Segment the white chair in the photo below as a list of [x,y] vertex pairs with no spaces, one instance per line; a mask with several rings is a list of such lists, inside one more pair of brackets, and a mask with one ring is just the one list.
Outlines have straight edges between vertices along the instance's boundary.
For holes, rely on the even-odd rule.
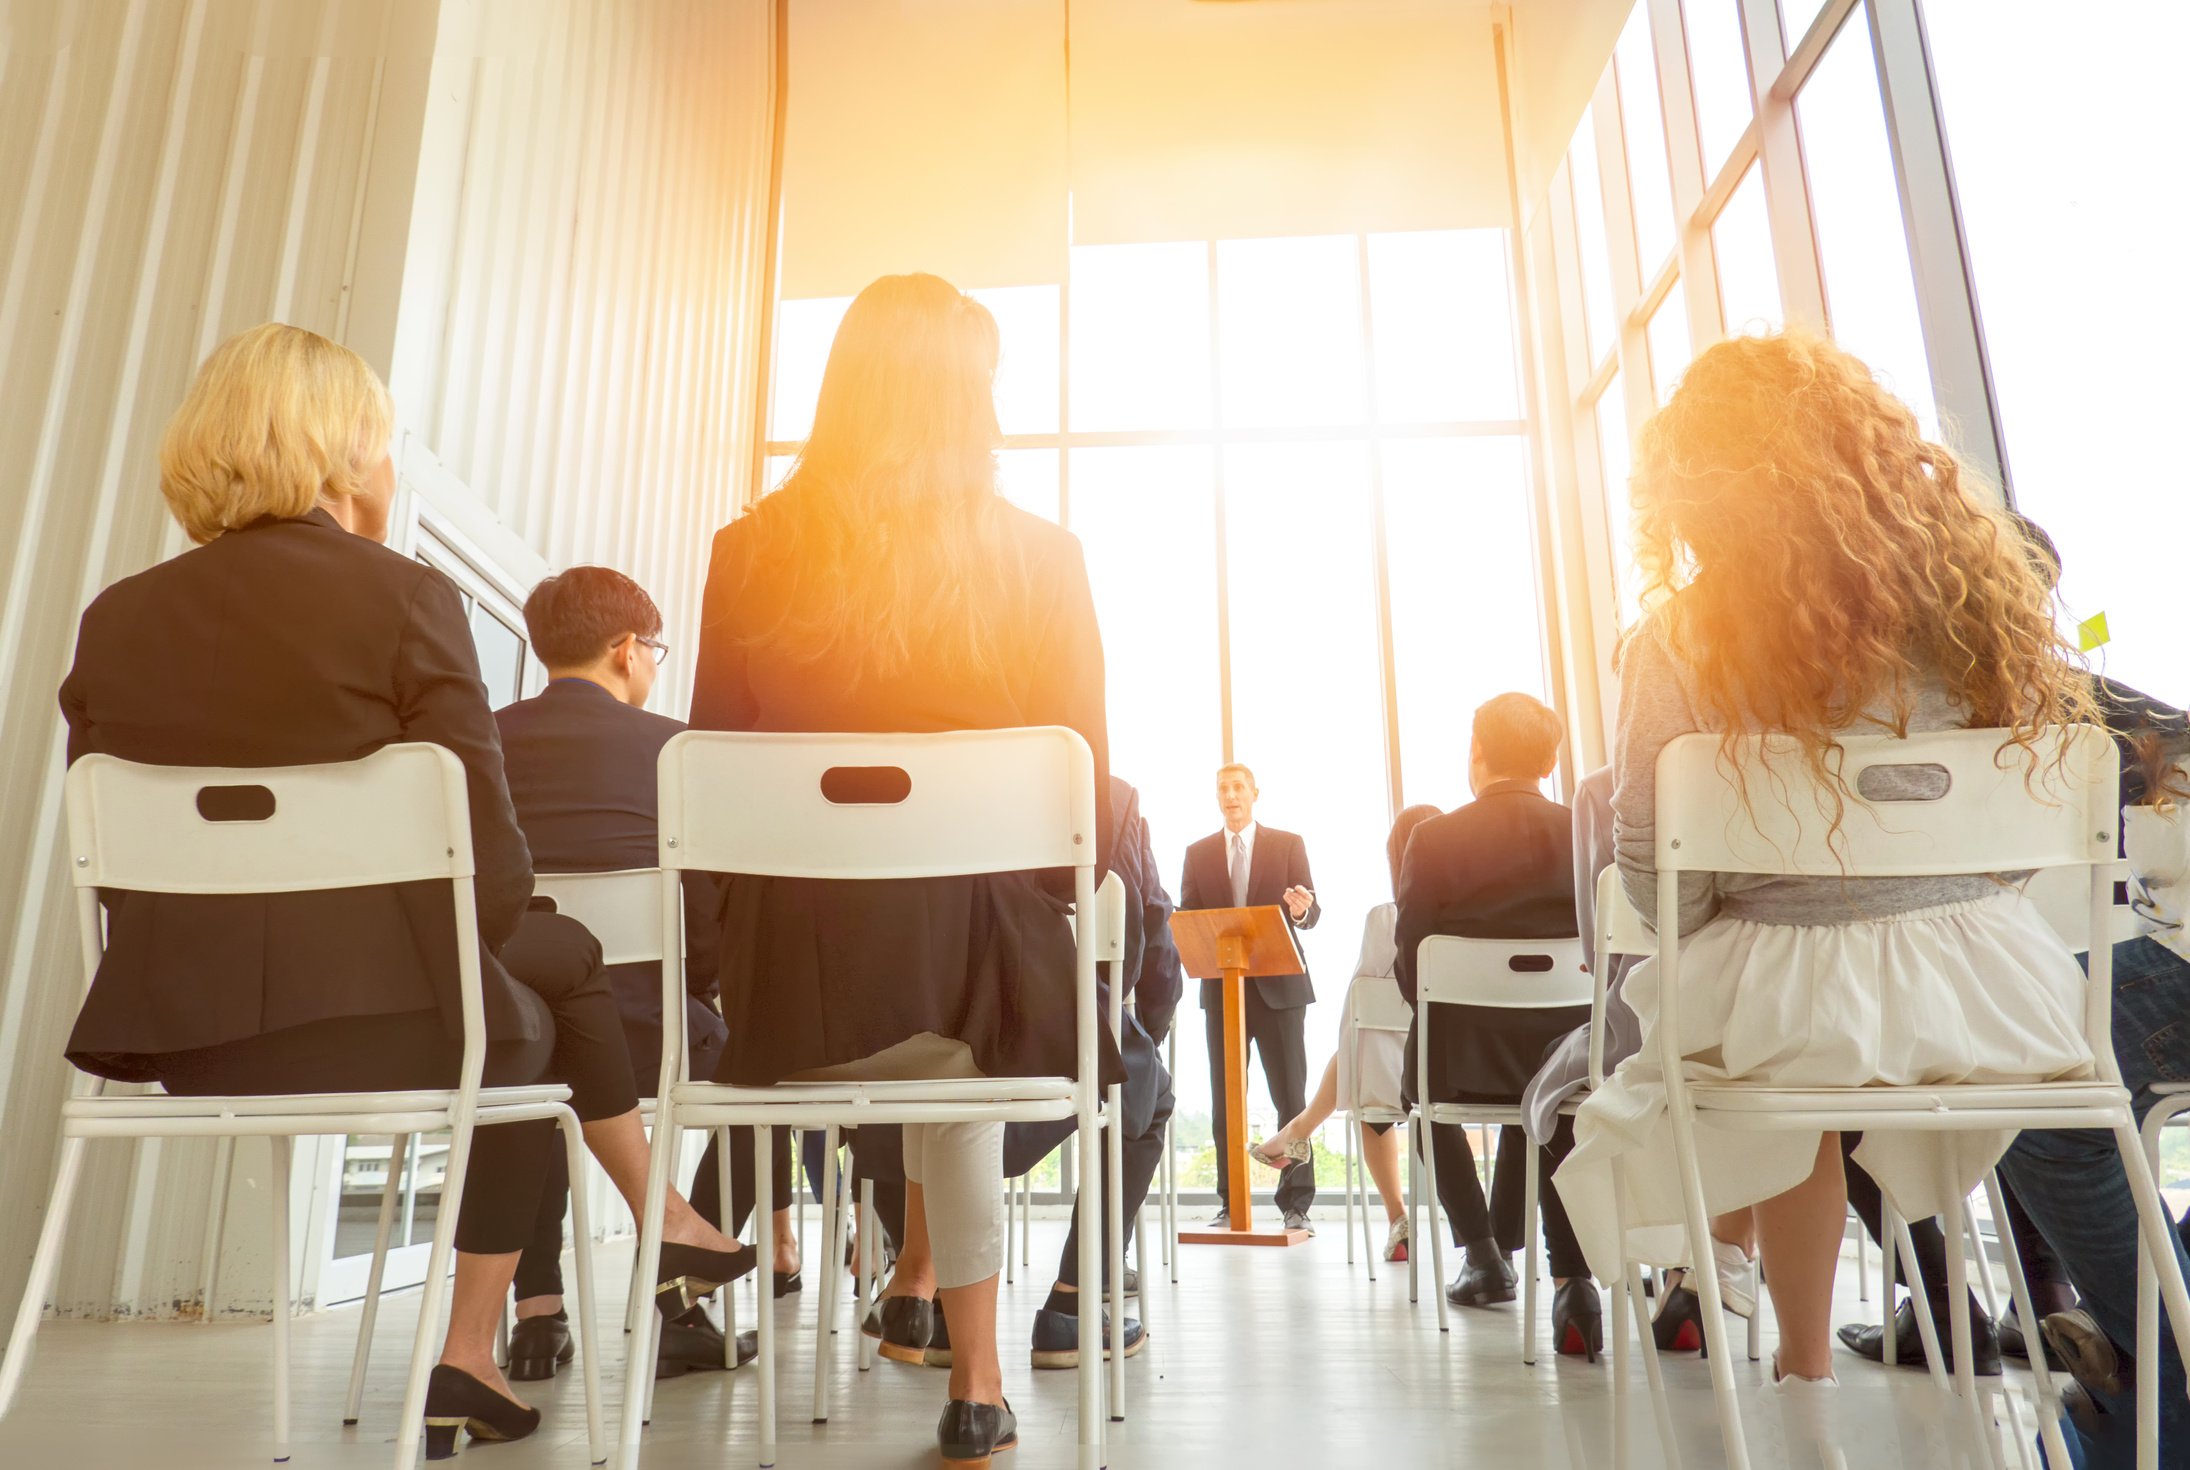
[[[1445,1004],[1519,1010],[1589,1006],[1594,988],[1577,939],[1506,940],[1433,935],[1423,939],[1416,955],[1416,1088],[1426,1094],[1431,1073],[1431,1008]],[[1526,1149],[1524,1214],[1525,1260],[1521,1347],[1523,1363],[1534,1364],[1536,1354],[1536,1309],[1539,1260],[1538,1219],[1539,1150],[1532,1145]],[[1426,1126],[1461,1124],[1522,1125],[1520,1105],[1422,1101],[1414,1109]],[[1434,1275],[1438,1284],[1444,1277],[1444,1232],[1440,1225],[1435,1151],[1424,1132],[1425,1172]],[[1448,1332],[1450,1309],[1441,1284],[1437,1288],[1439,1330]]]
[[[1342,1026],[1351,1038],[1350,1073],[1357,1095],[1338,1098],[1338,1111],[1344,1125],[1348,1264],[1354,1263],[1356,1205],[1359,1201],[1360,1240],[1365,1252],[1368,1279],[1375,1282],[1381,1247],[1373,1240],[1372,1218],[1368,1209],[1365,1161],[1361,1157],[1360,1129],[1367,1124],[1407,1124],[1410,1114],[1403,1108],[1362,1104],[1358,1095],[1361,1072],[1360,1033],[1367,1031],[1405,1036],[1414,1017],[1395,981],[1356,983],[1349,987]],[[1413,1260],[1415,1242],[1409,1241],[1409,1259]],[[1408,1217],[1410,1232],[1414,1222],[1411,1210]]]
[[[1178,1282],[1179,1243],[1179,1197],[1175,1134],[1176,1118],[1165,1123],[1164,1150],[1160,1172],[1162,1196],[1161,1218],[1163,1239],[1162,1254],[1172,1285]],[[1178,1074],[1176,1062],[1178,1027],[1175,1020],[1166,1037],[1166,1070],[1175,1080]]]
[[[682,1081],[685,1037],[666,1028],[648,1207],[641,1229],[642,1280],[652,1280],[658,1268],[665,1169],[678,1128],[739,1124],[754,1127],[756,1198],[771,1194],[769,1139],[773,1127],[970,1121],[1035,1122],[1077,1117],[1084,1158],[1091,1159],[1104,1099],[1097,1080],[1100,1036],[1095,978],[1095,808],[1092,753],[1076,733],[1060,727],[913,735],[685,732],[664,746],[659,763],[661,922],[666,935],[680,922],[680,873],[687,869],[744,875],[842,880],[880,880],[1062,869],[1074,872],[1076,921],[1077,1077],[810,1083],[752,1087]],[[1097,1470],[1103,1440],[1100,1314],[1080,1314],[1079,1465]],[[627,1470],[635,1470],[660,1314],[648,1313],[634,1339],[621,1433]],[[894,767],[908,778],[898,801],[837,802],[824,793],[832,771]],[[773,1466],[777,1447],[773,1318],[759,1313],[760,1464]],[[1100,1280],[1101,1175],[1089,1168],[1080,1188],[1080,1279]],[[665,1016],[683,994],[681,945],[664,944]],[[814,1419],[826,1420],[831,1334],[819,1335]],[[833,1316],[835,1273],[824,1277],[823,1320]]]
[[[481,1088],[486,1049],[466,781],[456,756],[438,746],[403,743],[350,763],[265,769],[154,767],[91,754],[69,770],[65,789],[83,968],[87,987],[105,950],[99,889],[198,894],[267,894],[435,881],[450,885],[465,1045],[457,1087],[403,1092],[176,1097],[160,1092],[109,1093],[104,1082],[78,1073],[63,1108],[60,1165],[0,1378],[0,1414],[13,1401],[59,1260],[86,1139],[267,1136],[273,1149],[275,1459],[289,1458],[290,1142],[300,1136],[449,1131],[451,1142],[408,1373],[394,1464],[404,1470],[417,1458],[427,1378],[434,1361],[458,1210],[476,1127],[530,1120],[556,1121],[574,1172],[584,1156],[579,1126],[562,1085]],[[577,1309],[593,1461],[603,1462],[590,1254],[580,1203]],[[242,786],[263,788],[270,797],[263,820],[211,820],[199,813],[201,791]]]
[[[2007,733],[1996,730],[1939,731],[1900,739],[1855,736],[1840,743],[1845,791],[1821,788],[1785,737],[1746,737],[1728,753],[1717,735],[1688,735],[1671,742],[1658,758],[1656,791],[1660,1008],[1655,1027],[1692,1257],[1708,1260],[1710,1240],[1696,1152],[1697,1116],[1707,1112],[1715,1129],[1752,1131],[2106,1129],[2114,1135],[2138,1206],[2140,1229],[2180,1344],[2190,1350],[2190,1296],[2171,1250],[2171,1226],[2154,1184],[2111,1046],[2111,950],[2104,943],[2092,949],[2084,1021],[2097,1072],[2090,1081],[1973,1085],[1772,1088],[1736,1082],[1697,1083],[1688,1077],[1679,1048],[1680,962],[1677,878],[1684,872],[1899,878],[2081,866],[2088,876],[2089,933],[2107,932],[2115,855],[2118,760],[2112,740],[2096,726],[2049,731],[2037,744],[2036,763],[2001,754]],[[1715,1272],[1697,1271],[1705,1331],[1728,1463],[1735,1470],[1749,1466]],[[1923,764],[1945,771],[1949,789],[1936,801],[1871,803],[1857,793],[1865,769]],[[1956,1386],[1980,1440],[1989,1437],[1974,1384],[1968,1315],[1951,1312]],[[1968,1289],[1961,1252],[1948,1252],[1948,1298],[1960,1302]]]

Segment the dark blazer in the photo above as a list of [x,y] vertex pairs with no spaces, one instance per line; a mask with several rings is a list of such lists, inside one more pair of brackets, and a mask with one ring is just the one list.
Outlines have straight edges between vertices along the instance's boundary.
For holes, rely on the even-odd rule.
[[[347,761],[405,740],[438,743],[459,756],[468,779],[488,1035],[499,1039],[537,1035],[493,953],[511,936],[532,892],[531,860],[504,782],[500,744],[457,588],[440,572],[345,531],[322,510],[297,519],[266,518],[109,587],[82,615],[74,665],[60,691],[71,761],[94,751],[152,764],[255,767]],[[108,951],[67,1046],[71,1060],[111,1078],[149,1079],[144,1055],[203,1047],[327,1018],[440,1008],[450,1035],[461,1034],[452,915],[446,884],[254,896],[110,894]]]
[[[1396,979],[1410,1006],[1415,1001],[1417,951],[1423,938],[1440,933],[1478,938],[1557,938],[1577,935],[1571,811],[1541,796],[1532,782],[1511,781],[1491,784],[1476,800],[1415,828],[1403,858],[1398,896]],[[1517,1100],[1551,1044],[1588,1019],[1588,1007],[1525,1012],[1471,1007],[1439,1007],[1431,1022],[1432,1097],[1437,1100]],[[1416,1047],[1410,1034],[1405,1075],[1406,1096],[1416,1099]]]
[[[1258,824],[1250,865],[1247,899],[1249,906],[1282,905],[1284,892],[1293,885],[1315,891],[1303,839],[1296,834]],[[1184,859],[1179,907],[1183,910],[1231,907],[1231,884],[1226,846],[1227,833],[1221,830],[1189,845]],[[1290,1010],[1306,1006],[1315,1000],[1310,976],[1306,973],[1252,980],[1245,987],[1248,1005]],[[1213,980],[1202,983],[1201,1006],[1205,1010],[1222,1007],[1223,981]],[[1319,899],[1293,928],[1314,928],[1321,913]]]
[[1144,1030],[1159,1045],[1168,1032],[1184,990],[1181,964],[1168,922],[1175,907],[1161,882],[1147,821],[1138,813],[1138,791],[1122,778],[1111,777],[1113,835],[1111,851],[1114,870],[1120,875],[1127,894],[1124,970],[1128,998],[1134,1002]]
[[[925,1031],[965,1041],[985,1076],[1069,1075],[1077,1064],[1069,874],[1047,873],[857,883],[733,876],[725,889],[721,999],[732,1037],[718,1077],[737,1084],[767,1084],[805,1070],[858,1061]],[[1098,882],[1107,860],[1111,824],[1103,654],[1080,544],[1057,526],[1000,501],[994,507],[999,545],[985,576],[968,588],[979,618],[1001,639],[997,670],[979,675],[916,643],[906,668],[880,673],[856,643],[808,661],[770,635],[814,593],[773,546],[772,518],[791,512],[800,489],[778,491],[717,534],[707,584],[691,723],[695,729],[832,732],[921,732],[1061,725],[1077,730],[1093,750],[1096,772]],[[1105,1044],[1105,1076],[1116,1073],[1116,1048]]]
[[[658,759],[661,748],[685,727],[681,722],[628,705],[601,686],[583,678],[554,679],[539,695],[496,711],[510,795],[539,873],[589,872],[654,867],[658,861]],[[720,952],[720,883],[711,874],[686,874],[686,1013],[694,1063],[707,1062],[697,1075],[710,1076],[727,1031],[713,1004]],[[605,969],[624,1020],[640,1092],[648,1094],[658,1074],[662,1025],[659,963],[613,965]]]

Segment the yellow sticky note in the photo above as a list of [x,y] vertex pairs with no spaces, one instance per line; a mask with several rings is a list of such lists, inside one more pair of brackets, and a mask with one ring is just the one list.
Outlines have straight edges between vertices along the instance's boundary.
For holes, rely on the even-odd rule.
[[2109,643],[2110,637],[2106,614],[2102,611],[2083,621],[2078,626],[2080,649],[2086,653]]

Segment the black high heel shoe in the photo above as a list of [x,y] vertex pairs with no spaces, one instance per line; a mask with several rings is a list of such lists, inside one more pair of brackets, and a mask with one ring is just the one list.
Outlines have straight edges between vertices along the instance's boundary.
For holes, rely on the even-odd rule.
[[540,1422],[539,1410],[517,1403],[458,1368],[444,1364],[435,1366],[429,1379],[424,1412],[427,1460],[450,1459],[457,1453],[457,1431],[466,1429],[474,1440],[501,1442],[526,1438],[535,1432]]
[[947,1466],[964,1467],[968,1470],[988,1470],[994,1454],[1017,1448],[1016,1420],[1007,1403],[996,1405],[954,1400],[947,1403],[938,1425],[937,1438],[942,1462]]
[[1708,1352],[1702,1326],[1702,1307],[1699,1295],[1684,1284],[1676,1284],[1666,1290],[1661,1308],[1651,1322],[1651,1329],[1656,1347],[1661,1351],[1691,1352]]
[[780,1299],[803,1290],[803,1277],[802,1270],[795,1270],[787,1274],[771,1272],[773,1298]]
[[733,1251],[715,1251],[699,1247],[665,1242],[662,1246],[656,1283],[655,1306],[668,1318],[677,1318],[722,1286],[739,1280],[756,1269],[758,1251],[743,1247]]
[[1596,1363],[1603,1346],[1602,1303],[1594,1282],[1586,1277],[1575,1277],[1557,1289],[1552,1306],[1552,1326],[1556,1352],[1566,1356],[1585,1356],[1588,1362]]

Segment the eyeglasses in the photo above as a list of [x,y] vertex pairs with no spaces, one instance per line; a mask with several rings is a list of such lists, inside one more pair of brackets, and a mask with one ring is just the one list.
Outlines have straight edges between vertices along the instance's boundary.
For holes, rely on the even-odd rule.
[[664,641],[632,633],[631,638],[636,642],[647,647],[653,651],[655,663],[659,665],[665,662],[669,647]]

